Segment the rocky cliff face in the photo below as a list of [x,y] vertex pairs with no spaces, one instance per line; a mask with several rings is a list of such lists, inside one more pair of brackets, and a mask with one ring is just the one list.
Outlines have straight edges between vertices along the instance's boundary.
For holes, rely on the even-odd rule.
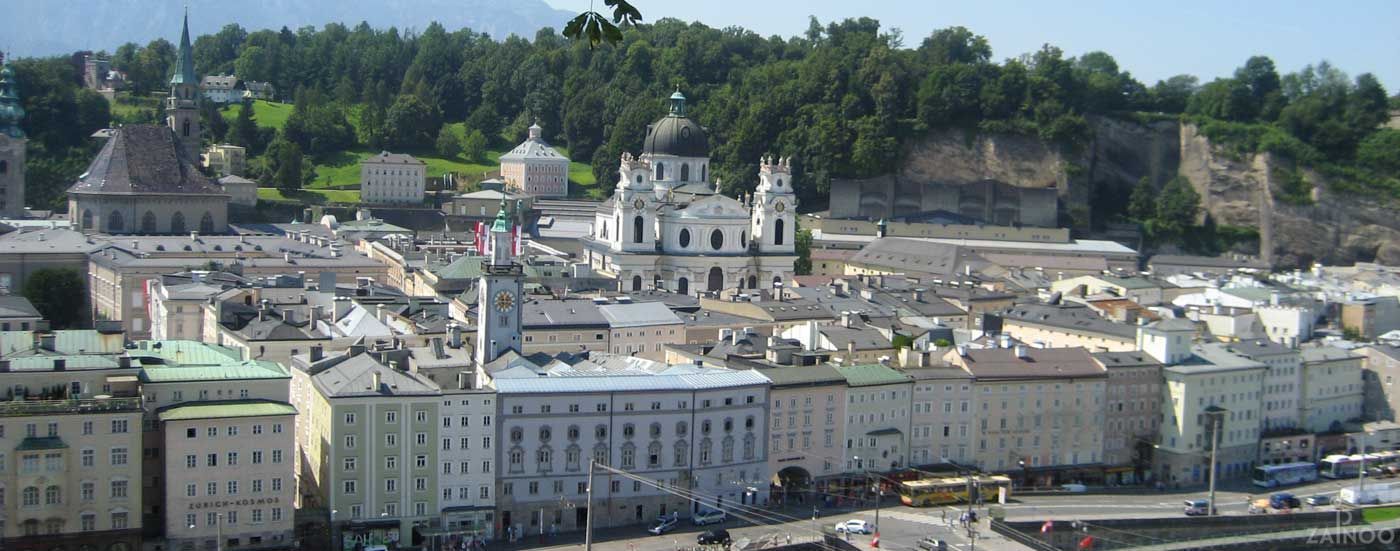
[[1242,157],[1224,153],[1193,125],[1169,121],[1146,123],[1107,119],[1094,120],[1094,140],[1080,152],[1070,153],[1031,137],[998,135],[966,136],[959,132],[937,132],[909,146],[900,174],[915,180],[963,183],[994,180],[1022,187],[1056,187],[1065,218],[1084,225],[1093,196],[1110,196],[1125,200],[1133,186],[1145,176],[1158,187],[1178,173],[1188,179],[1202,198],[1202,211],[1218,224],[1254,228],[1260,233],[1260,255],[1277,266],[1304,266],[1312,262],[1347,263],[1362,259],[1400,265],[1400,219],[1394,209],[1367,198],[1330,191],[1326,177],[1306,169],[1299,172],[1314,188],[1312,205],[1293,205],[1274,198],[1279,171],[1295,171],[1292,161],[1264,153]]

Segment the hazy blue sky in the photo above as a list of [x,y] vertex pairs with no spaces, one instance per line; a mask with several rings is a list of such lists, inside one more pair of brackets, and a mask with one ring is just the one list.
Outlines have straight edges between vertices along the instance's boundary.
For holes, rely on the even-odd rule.
[[[804,32],[811,14],[823,22],[865,15],[879,20],[883,27],[899,27],[904,33],[906,47],[916,47],[933,29],[960,25],[988,38],[997,60],[1032,51],[1047,43],[1059,46],[1070,56],[1103,49],[1146,85],[1179,73],[1195,74],[1204,82],[1219,76],[1227,76],[1253,54],[1269,55],[1284,74],[1325,58],[1350,75],[1374,72],[1392,95],[1400,88],[1400,0],[1272,1],[1185,0],[1168,2],[1081,0],[1053,2],[1029,0],[845,0],[698,0],[678,1],[632,0],[649,22],[664,17],[700,21],[712,27],[741,26],[761,34],[791,36]],[[587,10],[591,0],[546,0],[555,7],[578,11]],[[604,8],[602,0],[594,0],[598,9]]]

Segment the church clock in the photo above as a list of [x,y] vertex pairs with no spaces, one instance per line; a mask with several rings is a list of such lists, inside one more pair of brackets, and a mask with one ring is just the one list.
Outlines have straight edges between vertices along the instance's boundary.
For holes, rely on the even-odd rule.
[[503,313],[510,311],[514,304],[514,295],[509,291],[501,291],[495,295],[494,305],[497,310]]

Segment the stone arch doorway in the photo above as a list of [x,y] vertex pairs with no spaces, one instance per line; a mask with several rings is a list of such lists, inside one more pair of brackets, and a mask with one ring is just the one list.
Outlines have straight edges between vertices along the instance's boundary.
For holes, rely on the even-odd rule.
[[677,287],[677,293],[683,295],[687,295],[689,290],[689,283],[688,278],[684,277],[678,278]]
[[757,289],[757,278],[753,275],[748,275],[748,288],[753,289]]
[[172,215],[170,223],[170,232],[174,234],[181,234],[185,233],[186,229],[183,213],[177,212]]
[[712,267],[709,271],[707,278],[707,290],[713,292],[717,292],[723,289],[724,282],[723,277],[724,277],[722,268],[716,267]]
[[632,291],[642,291],[642,277],[639,275],[634,275],[632,279]]
[[790,500],[804,500],[804,494],[810,491],[812,479],[810,474],[806,469],[796,466],[791,466],[780,470],[774,477],[776,483],[780,489],[782,502],[786,504]]

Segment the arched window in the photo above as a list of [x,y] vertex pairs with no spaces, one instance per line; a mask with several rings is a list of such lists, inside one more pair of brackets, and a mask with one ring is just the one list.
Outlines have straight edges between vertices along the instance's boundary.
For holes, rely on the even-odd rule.
[[45,504],[50,505],[61,504],[62,500],[61,491],[60,487],[56,485],[51,485],[46,487],[45,492]]
[[644,224],[644,220],[642,216],[635,216],[633,223],[633,239],[634,243],[643,243]]
[[660,180],[664,179],[665,175],[665,170],[664,163],[657,163],[655,170],[655,179]]
[[723,289],[723,270],[718,267],[712,267],[709,272],[707,278],[707,291],[717,292]]
[[201,219],[200,226],[200,233],[210,234],[214,233],[214,220],[210,212],[206,211]]
[[688,182],[690,172],[688,163],[682,163],[680,171],[680,182]]
[[109,216],[108,221],[108,229],[112,232],[119,232],[123,231],[124,227],[122,216],[120,212],[113,210]]
[[185,233],[186,229],[183,213],[177,212],[172,215],[170,225],[170,233],[180,234]]
[[81,229],[85,230],[92,229],[93,223],[93,216],[91,211],[85,208],[82,213],[81,220]]
[[642,279],[640,275],[634,275],[632,279],[632,291],[642,291]]
[[712,231],[710,239],[710,244],[714,250],[718,250],[722,248],[724,243],[724,237],[722,231],[718,229]]
[[638,185],[642,183],[642,175],[638,174],[635,177],[635,181]]
[[774,226],[775,230],[774,239],[774,245],[784,245],[784,238],[785,224],[783,219],[776,219]]
[[748,278],[748,287],[751,288],[756,288],[757,284],[756,281],[756,276],[752,275],[751,274]]
[[688,278],[682,277],[678,279],[677,288],[677,293],[684,295],[688,294],[688,284],[689,286]]
[[686,248],[689,246],[691,239],[690,231],[684,227],[680,232],[679,237],[679,244],[681,248]]
[[187,119],[183,121],[182,127],[183,137],[189,137],[191,132],[191,121]]
[[747,246],[747,238],[746,231],[741,231],[739,243],[739,247],[743,248]]
[[156,233],[156,218],[153,212],[148,211],[142,216],[141,229],[141,233]]
[[39,503],[39,488],[31,486],[23,489],[22,494],[22,506],[37,506]]

